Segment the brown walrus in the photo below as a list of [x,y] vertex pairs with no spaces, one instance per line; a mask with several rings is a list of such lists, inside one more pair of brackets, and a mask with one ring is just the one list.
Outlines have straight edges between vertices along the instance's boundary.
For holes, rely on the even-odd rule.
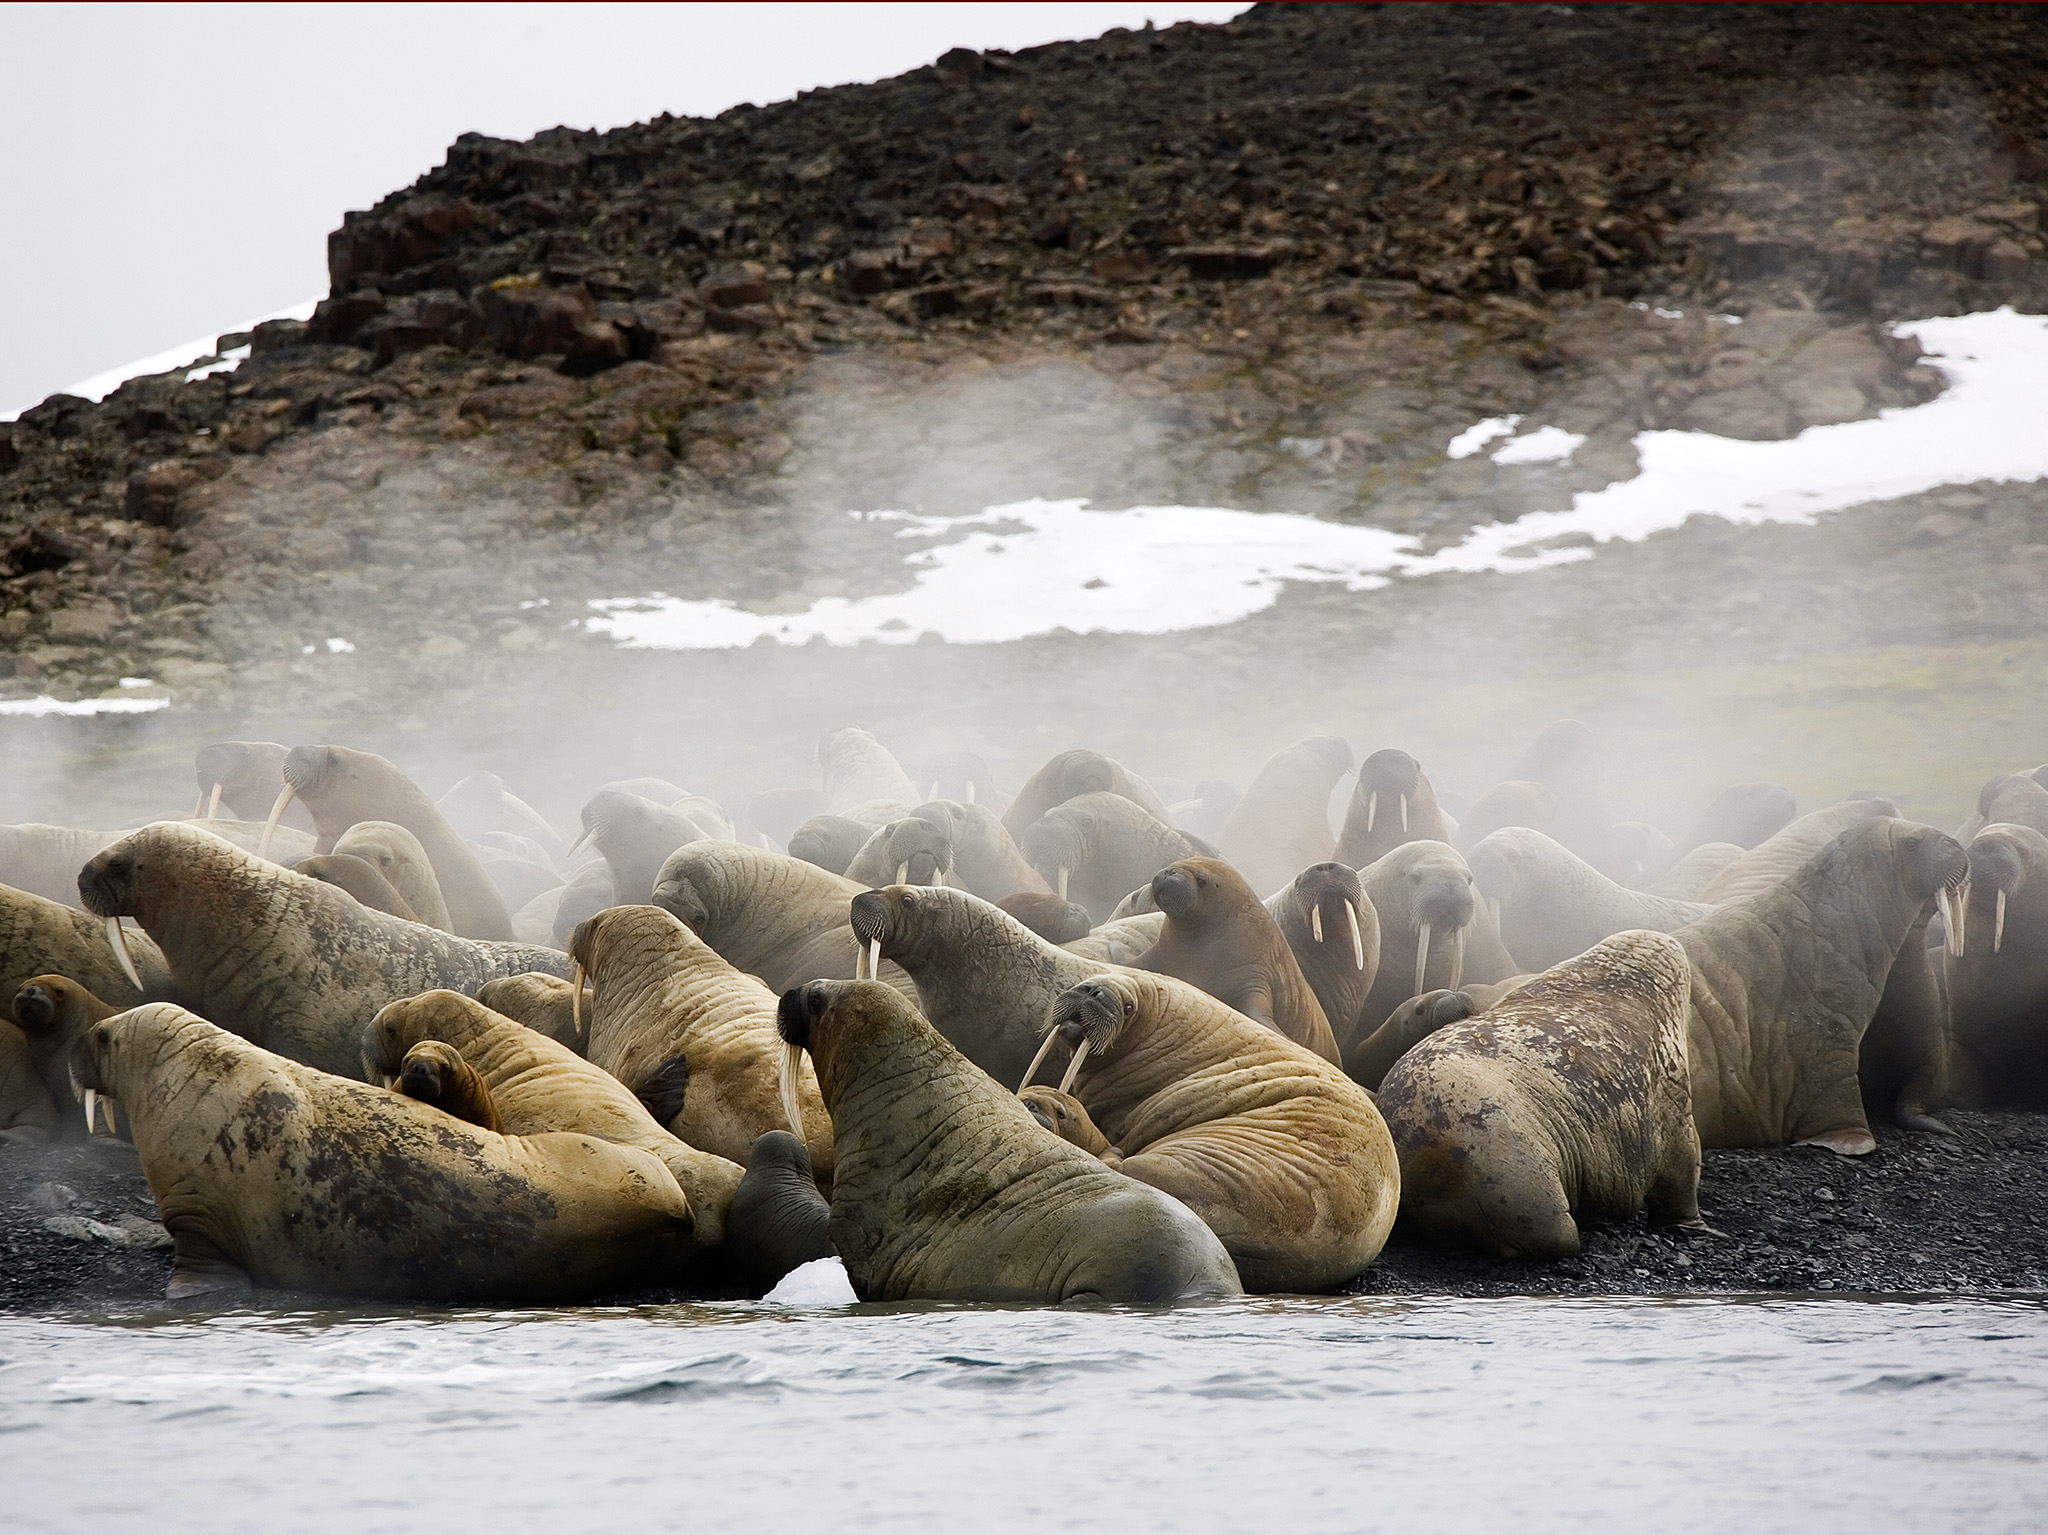
[[1437,989],[1412,998],[1394,1009],[1378,1029],[1359,1038],[1346,1053],[1344,1064],[1347,1075],[1366,1089],[1377,1092],[1390,1068],[1409,1050],[1444,1026],[1469,1019],[1483,1010],[1471,992],[1463,990]]
[[649,1153],[582,1134],[504,1136],[468,1124],[398,1094],[288,1061],[171,1004],[150,1004],[93,1024],[74,1057],[81,1086],[119,1099],[175,1250],[169,1297],[251,1287],[406,1300],[566,1303],[670,1281],[689,1255],[691,1210],[669,1169]]
[[[512,939],[510,912],[473,852],[423,791],[391,762],[381,756],[334,745],[293,747],[282,767],[284,786],[270,812],[272,825],[294,798],[308,806],[321,836],[315,852],[334,851],[338,839],[359,821],[387,821],[399,825],[416,836],[428,858],[448,911],[452,931],[463,937],[499,941]],[[408,893],[407,899],[420,911],[420,903]]]
[[1371,1099],[1336,1067],[1166,977],[1120,970],[1097,976],[1063,992],[1047,1015],[1045,1045],[1066,1041],[1074,1050],[1061,1089],[1028,1088],[1025,1101],[1057,1107],[1051,1122],[1121,1173],[1174,1195],[1196,1211],[1224,1242],[1248,1291],[1322,1293],[1347,1284],[1378,1255],[1395,1217],[1400,1189],[1393,1143]]
[[26,1034],[13,1023],[0,1022],[0,1141],[47,1142],[61,1138],[67,1117],[48,1089],[32,1055]]
[[1858,1048],[1882,997],[1900,947],[1938,892],[1959,886],[1969,867],[1961,845],[1933,828],[1881,815],[1849,826],[1788,877],[1756,894],[1730,901],[1676,934],[1693,966],[1689,1051],[1695,1118],[1703,1145],[1819,1144],[1846,1156],[1874,1149],[1858,1080]]
[[[64,1141],[88,1139],[96,1132],[102,1106],[89,1093],[86,1097],[84,1123],[79,1126],[72,1115],[61,1111],[73,1098],[71,1072],[72,1054],[87,1028],[125,1009],[97,998],[89,989],[63,975],[47,974],[31,977],[12,994],[12,1012],[22,1034],[27,1058],[61,1117],[59,1132],[52,1138]],[[117,1134],[111,1100],[103,1106],[107,1133]]]
[[295,872],[342,889],[366,907],[415,922],[421,921],[414,909],[374,864],[355,854],[310,855],[289,865]]
[[1387,1073],[1377,1098],[1400,1155],[1402,1216],[1429,1235],[1505,1258],[1562,1258],[1579,1253],[1581,1219],[1626,1219],[1645,1207],[1654,1223],[1704,1230],[1696,1198],[1702,1154],[1693,1123],[1685,1041],[1690,975],[1685,949],[1668,934],[1633,931],[1615,935],[1532,979],[1481,1017],[1443,1027],[1409,1050]]
[[1055,892],[1086,907],[1098,922],[1106,919],[1124,895],[1167,864],[1187,857],[1217,857],[1216,850],[1117,794],[1102,792],[1083,795],[1058,805],[1028,827],[1019,840],[1020,851]]
[[[225,741],[202,747],[194,755],[199,798],[193,815],[212,818],[224,807],[228,814],[240,820],[263,823],[284,785],[282,770],[290,748],[275,742]],[[289,808],[280,823],[299,831],[317,831],[309,810],[302,804]]]
[[[860,885],[797,859],[736,843],[707,842],[687,845],[671,855],[656,883],[653,902],[695,932],[735,968],[760,979],[773,991],[811,978],[856,975],[857,945],[847,919],[848,903],[864,889]],[[910,981],[897,966],[883,964],[880,979],[909,993]]]
[[1361,764],[1343,826],[1335,845],[1335,861],[1357,868],[1364,869],[1402,844],[1415,841],[1449,842],[1450,832],[1429,781],[1416,759],[1401,750],[1387,749],[1373,753]]
[[115,951],[108,919],[0,884],[0,999],[10,999],[28,979],[48,973],[74,978],[79,985],[123,1008],[172,996],[172,974],[155,942],[142,933],[123,933],[124,951]]
[[488,1009],[519,1022],[552,1039],[579,1055],[583,1054],[580,1019],[587,1016],[588,997],[579,1008],[575,985],[568,979],[549,974],[528,972],[492,980],[477,989],[476,1000]]
[[1268,759],[1232,809],[1216,838],[1217,848],[1258,893],[1276,892],[1302,868],[1331,860],[1334,843],[1327,807],[1336,784],[1355,764],[1350,744],[1335,736],[1317,736],[1296,743]]
[[475,942],[363,907],[332,886],[301,876],[180,823],[159,823],[130,834],[93,858],[79,875],[81,898],[96,916],[134,916],[161,948],[175,996],[229,1029],[303,1063],[342,1074],[354,1071],[361,1027],[386,1002],[440,986],[471,992],[491,978],[530,971],[564,972],[569,961],[558,951],[522,945]]
[[737,1163],[686,1144],[655,1122],[639,1099],[613,1076],[553,1041],[458,993],[438,989],[395,1002],[381,1010],[359,1036],[359,1057],[365,1075],[376,1081],[395,1077],[412,1048],[429,1039],[451,1046],[478,1073],[509,1134],[573,1132],[640,1149],[660,1160],[687,1199],[695,1223],[684,1259],[688,1277],[698,1283],[716,1277],[727,1212],[744,1172]]
[[1520,969],[1545,971],[1616,933],[1637,929],[1672,932],[1708,914],[1713,907],[1699,903],[1668,900],[1623,887],[1539,831],[1514,826],[1496,831],[1465,853],[1477,892],[1489,905],[1501,939]]
[[[905,824],[909,829],[895,842],[895,851],[882,858],[876,872],[885,877],[870,880],[868,869],[850,865],[847,876],[876,885],[894,883],[948,883],[995,901],[1013,894],[1049,892],[1050,885],[1032,868],[996,813],[985,804],[938,800],[920,805]],[[943,864],[946,878],[922,877],[921,850],[935,872]],[[921,839],[914,828],[920,823],[936,830],[940,837]]]
[[791,1125],[779,1096],[781,1044],[774,1027],[778,997],[758,980],[733,968],[706,942],[665,910],[627,904],[603,911],[582,924],[571,938],[570,955],[592,988],[585,1055],[632,1089],[659,1124],[689,1144],[744,1165],[757,1139],[768,1130],[792,1129],[806,1136],[810,1160],[828,1188],[833,1164],[831,1130],[811,1079],[797,1084],[804,1125]]
[[1152,877],[1151,892],[1165,919],[1158,941],[1133,963],[1133,968],[1180,978],[1335,1065],[1340,1063],[1336,1042],[1321,1006],[1280,929],[1243,876],[1221,860],[1196,858],[1172,863]]
[[1113,793],[1131,801],[1161,821],[1171,821],[1167,807],[1149,783],[1113,759],[1088,749],[1071,749],[1054,755],[1026,782],[1001,817],[1004,826],[1021,847],[1024,831],[1056,806],[1092,793]]
[[1958,1100],[1968,1105],[1991,1103],[2038,1108],[2048,1105],[2048,837],[2030,826],[1992,822],[1979,830],[1968,845],[1968,882],[1960,898],[1951,903],[1957,926],[1945,962],[1955,1050],[1954,1059]]
[[785,993],[778,1012],[779,1033],[792,1050],[809,1052],[833,1127],[837,1160],[828,1233],[858,1297],[870,1301],[914,1300],[1159,1303],[1233,1296],[1242,1293],[1230,1257],[1210,1229],[1179,1200],[1118,1173],[1042,1128],[1018,1100],[971,1065],[894,990],[874,982],[815,981]]
[[402,1061],[395,1086],[404,1096],[432,1105],[461,1120],[501,1134],[504,1128],[494,1101],[483,1079],[452,1046],[437,1040],[424,1040],[412,1046]]
[[1399,1004],[1430,989],[1504,980],[1519,970],[1500,940],[1489,909],[1478,899],[1468,864],[1446,842],[1410,840],[1359,872],[1361,885],[1377,913],[1382,941],[1379,967],[1351,1041],[1339,1041],[1347,1051],[1356,1038],[1374,1031]]
[[1378,917],[1355,871],[1347,866],[1332,862],[1313,865],[1301,871],[1286,887],[1265,902],[1316,995],[1339,1047],[1352,1035],[1378,970],[1381,939]]

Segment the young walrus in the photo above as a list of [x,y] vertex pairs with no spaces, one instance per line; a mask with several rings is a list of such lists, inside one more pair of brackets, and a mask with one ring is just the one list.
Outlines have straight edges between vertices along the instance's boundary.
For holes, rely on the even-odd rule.
[[87,988],[63,975],[49,974],[32,977],[13,994],[13,1014],[20,1027],[28,1059],[51,1101],[61,1112],[61,1128],[54,1138],[63,1141],[84,1140],[95,1134],[103,1117],[107,1134],[117,1134],[112,1101],[84,1094],[84,1125],[63,1108],[72,1102],[74,1091],[71,1074],[71,1055],[87,1028],[123,1010],[102,1000]]
[[830,1207],[818,1188],[804,1142],[789,1131],[765,1131],[750,1150],[745,1175],[732,1202],[727,1229],[727,1257],[736,1282],[752,1296],[764,1295],[795,1267],[834,1255],[829,1236]]
[[762,1133],[789,1128],[802,1135],[822,1186],[829,1188],[833,1162],[832,1129],[807,1072],[798,1087],[802,1124],[791,1123],[779,1097],[780,1040],[776,1033],[777,996],[758,980],[735,969],[692,931],[659,907],[613,906],[584,922],[571,938],[570,955],[592,989],[585,1050],[588,1059],[630,1087],[657,1121],[689,1144],[743,1164]]
[[1578,1254],[1582,1219],[1625,1219],[1646,1206],[1652,1222],[1703,1230],[1697,1199],[1701,1154],[1693,1119],[1685,1040],[1690,970],[1683,946],[1666,934],[1633,930],[1613,936],[1531,980],[1483,1016],[1441,1028],[1406,1052],[1387,1073],[1377,1097],[1400,1155],[1401,1215],[1432,1237],[1505,1258],[1562,1258]]
[[1335,1066],[1167,977],[1118,970],[1083,982],[1060,995],[1047,1016],[1042,1056],[1058,1041],[1074,1049],[1060,1090],[1029,1086],[1021,1096],[1080,1146],[1095,1149],[1108,1166],[1185,1201],[1224,1241],[1249,1292],[1332,1292],[1359,1274],[1381,1250],[1395,1216],[1400,1191],[1394,1146],[1373,1101]]
[[499,1134],[504,1129],[494,1101],[482,1078],[453,1047],[441,1041],[425,1040],[412,1046],[403,1059],[395,1085],[397,1091],[417,1101],[431,1104],[459,1119]]
[[1150,889],[1165,919],[1157,942],[1132,964],[1134,968],[1183,979],[1335,1065],[1341,1062],[1330,1024],[1281,931],[1244,877],[1221,860],[1198,858],[1173,863],[1153,876]]
[[119,1099],[175,1251],[169,1297],[252,1287],[403,1300],[547,1304],[586,1301],[608,1293],[673,1282],[691,1254],[691,1209],[668,1169],[651,1153],[584,1134],[499,1135],[392,1092],[288,1061],[170,1004],[150,1004],[92,1024],[74,1056],[80,1087]]
[[[0,1000],[10,999],[29,978],[49,973],[74,978],[83,988],[123,1008],[172,996],[172,975],[158,946],[145,934],[125,930],[119,935],[123,951],[114,949],[114,925],[108,918],[0,884]],[[79,877],[74,873],[74,890],[79,889]]]
[[1414,1046],[1446,1026],[1466,1020],[1482,1010],[1470,991],[1438,989],[1410,999],[1395,1009],[1377,1030],[1358,1038],[1346,1054],[1344,1064],[1347,1075],[1369,1091],[1377,1092],[1391,1067]]
[[414,1045],[434,1040],[454,1048],[478,1074],[509,1134],[526,1135],[549,1131],[577,1132],[645,1150],[663,1162],[688,1200],[696,1222],[689,1258],[689,1276],[701,1279],[722,1248],[726,1213],[744,1172],[738,1163],[686,1144],[655,1122],[639,1099],[615,1078],[552,1040],[457,993],[437,989],[390,1004],[362,1031],[359,1054],[365,1077],[377,1083],[397,1077]]
[[79,875],[80,893],[89,909],[104,919],[132,915],[161,946],[178,998],[231,1030],[320,1069],[346,1074],[355,1070],[361,1027],[384,1003],[438,986],[470,991],[500,975],[567,969],[567,957],[557,951],[511,944],[475,942],[363,907],[338,889],[278,867],[203,832],[175,823],[160,823],[132,833],[93,858]]
[[63,1113],[40,1074],[23,1030],[11,1023],[0,1022],[0,1141],[47,1142],[62,1139],[69,1116]]
[[1020,1102],[963,1058],[895,990],[874,982],[814,981],[783,995],[777,1026],[791,1053],[808,1051],[833,1125],[837,1160],[828,1234],[862,1300],[1160,1303],[1227,1297],[1242,1293],[1228,1253],[1192,1210],[1158,1190],[1109,1171],[1100,1161],[1042,1128]]

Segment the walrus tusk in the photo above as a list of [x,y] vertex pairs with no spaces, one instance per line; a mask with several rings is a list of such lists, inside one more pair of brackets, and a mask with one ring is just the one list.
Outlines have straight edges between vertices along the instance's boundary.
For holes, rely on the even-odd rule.
[[578,851],[588,842],[593,834],[591,828],[585,827],[574,840],[568,849],[565,858],[573,858]]
[[1450,989],[1455,990],[1461,985],[1464,965],[1467,929],[1461,926],[1455,933],[1451,973],[1448,984]]
[[800,1139],[805,1138],[804,1117],[798,1090],[803,1048],[784,1041],[779,1062],[778,1086],[781,1105],[790,1129]]
[[1373,831],[1376,818],[1377,790],[1369,791],[1366,822],[1366,831],[1369,835]]
[[223,795],[223,785],[217,781],[213,785],[205,811],[205,818],[212,819],[216,817]]
[[375,1068],[366,1050],[360,1053],[360,1061],[364,1080],[372,1085],[381,1085],[382,1075]]
[[1345,904],[1355,964],[1358,971],[1363,972],[1365,968],[1365,953],[1362,937],[1361,925],[1355,903],[1346,898]]
[[879,981],[880,939],[876,936],[870,940],[867,951],[868,980]]
[[1197,809],[1202,805],[1203,801],[1197,798],[1175,802],[1167,807],[1169,816],[1178,816],[1189,813]]
[[1090,1052],[1091,1042],[1085,1037],[1076,1048],[1059,1086],[1059,1091],[1064,1094],[1069,1092],[1080,1068]]
[[2006,911],[2007,895],[2005,889],[2001,888],[1997,892],[1995,906],[1993,948],[1994,956],[2000,953],[2002,945],[2002,934]]
[[1954,951],[1960,958],[1967,955],[1967,910],[1970,894],[1969,883],[1966,879],[1961,885],[1953,902],[1954,914]]
[[1057,891],[1059,898],[1063,901],[1068,900],[1068,893],[1069,871],[1067,866],[1061,865],[1058,870]]
[[1404,836],[1408,833],[1408,802],[1407,797],[1404,793],[1399,796],[1399,802],[1401,829]]
[[573,965],[572,984],[572,1026],[575,1037],[580,1041],[584,1039],[584,1027],[581,1004],[584,981],[584,967],[579,961]]
[[286,809],[295,797],[295,790],[287,783],[281,790],[270,812],[259,841],[257,857],[267,858],[275,831]]
[[775,851],[774,845],[768,834],[764,831],[756,834],[762,848],[771,852]]
[[1415,988],[1414,995],[1420,995],[1426,988],[1425,977],[1429,954],[1431,935],[1431,924],[1425,923],[1420,926],[1416,956],[1414,984]]
[[907,883],[908,867],[908,861],[903,861],[898,867],[894,883],[901,885]]
[[126,945],[119,915],[106,918],[107,937],[124,973],[139,993],[146,990]]
[[94,1135],[96,1127],[96,1114],[98,1103],[98,1094],[94,1089],[88,1088],[84,1090],[83,1102],[88,1136]]
[[972,805],[976,802],[975,782],[970,778],[965,784],[965,803]]
[[1947,886],[1937,890],[1935,900],[1943,923],[1944,945],[1950,952],[1954,952],[1954,919],[1949,899]]
[[1018,1089],[1020,1095],[1028,1087],[1059,1036],[1059,1032],[1055,1029],[1047,1032],[1031,1062]]
[[198,818],[203,814],[206,802],[205,790],[200,790],[195,801],[195,807],[192,813],[192,818]]
[[1311,907],[1311,928],[1313,941],[1318,944],[1324,943],[1324,935],[1320,904],[1319,902]]

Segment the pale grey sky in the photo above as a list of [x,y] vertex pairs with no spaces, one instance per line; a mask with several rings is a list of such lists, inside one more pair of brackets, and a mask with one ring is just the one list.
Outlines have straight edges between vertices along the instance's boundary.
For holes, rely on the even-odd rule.
[[521,139],[554,124],[608,128],[663,113],[710,115],[741,101],[770,102],[816,86],[883,78],[930,61],[951,46],[1015,48],[1127,26],[1229,18],[1242,4],[1135,3],[0,5],[0,418],[94,374],[325,292],[325,237],[347,209],[366,207],[441,161],[448,143],[465,130]]

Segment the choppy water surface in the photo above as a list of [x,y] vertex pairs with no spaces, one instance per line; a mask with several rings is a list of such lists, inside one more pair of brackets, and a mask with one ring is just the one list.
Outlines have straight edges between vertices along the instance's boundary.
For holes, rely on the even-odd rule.
[[2038,1527],[2048,1416],[2048,1307],[2032,1301],[1366,1300],[1258,1302],[1164,1313],[916,1308],[789,1312],[745,1305],[548,1313],[244,1313],[211,1317],[0,1320],[0,1440],[7,1466],[0,1524],[14,1531],[455,1529],[462,1531],[976,1529],[1319,1531],[1451,1528],[1765,1530]]

